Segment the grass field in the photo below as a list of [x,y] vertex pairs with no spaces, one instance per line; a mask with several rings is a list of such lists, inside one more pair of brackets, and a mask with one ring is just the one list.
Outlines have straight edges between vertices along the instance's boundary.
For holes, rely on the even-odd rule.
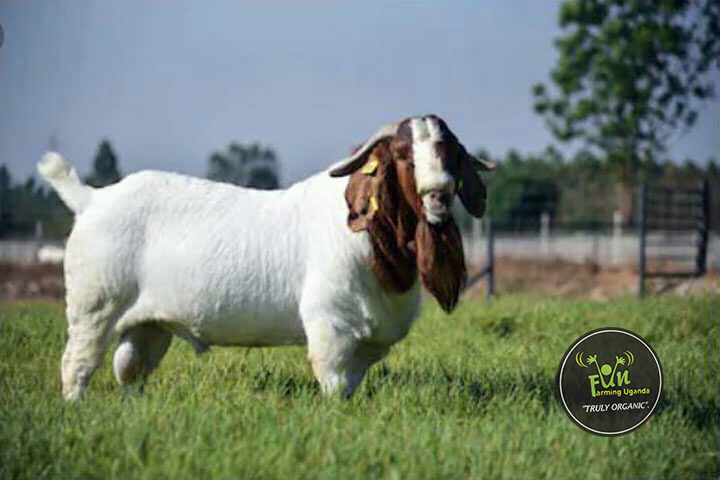
[[[62,305],[46,303],[0,303],[0,478],[568,478],[591,479],[628,478],[717,478],[720,472],[720,297],[621,299],[608,303],[509,296],[488,304],[465,302],[449,317],[430,302],[407,339],[398,345],[383,364],[375,366],[353,400],[325,399],[319,394],[301,348],[253,349],[215,349],[197,359],[189,346],[176,340],[142,396],[119,391],[109,367],[109,357],[94,377],[84,401],[68,405],[60,397],[59,362],[66,332]],[[573,340],[589,330],[606,326],[626,327],[647,339],[661,358],[666,382],[662,401],[654,418],[630,435],[612,438],[596,437],[582,431],[565,416],[555,394],[555,374],[561,357]]]

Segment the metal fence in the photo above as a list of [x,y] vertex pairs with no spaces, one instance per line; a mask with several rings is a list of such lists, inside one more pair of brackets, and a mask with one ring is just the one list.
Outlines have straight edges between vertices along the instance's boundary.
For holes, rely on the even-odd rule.
[[706,181],[694,188],[681,188],[674,186],[651,185],[645,184],[640,188],[639,197],[639,292],[640,297],[645,294],[645,279],[651,277],[679,278],[700,276],[706,273],[710,227],[710,199],[708,182]]

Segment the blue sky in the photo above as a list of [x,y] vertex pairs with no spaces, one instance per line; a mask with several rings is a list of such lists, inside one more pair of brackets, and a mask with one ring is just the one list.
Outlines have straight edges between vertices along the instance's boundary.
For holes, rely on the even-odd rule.
[[[478,2],[290,2],[241,2],[125,0],[121,2],[33,2],[0,0],[0,21],[6,36],[0,51],[0,163],[8,164],[15,179],[26,179],[54,134],[60,151],[84,173],[88,172],[100,138],[109,138],[118,154],[123,174],[149,167],[204,176],[209,154],[233,141],[258,142],[273,147],[281,159],[283,184],[292,183],[331,164],[382,124],[413,114],[436,113],[443,117],[471,151],[483,147],[500,156],[513,147],[524,153],[540,151],[553,140],[541,120],[532,110],[531,85],[546,80],[556,57],[552,41],[559,33],[556,23],[558,3],[545,1],[493,0]],[[675,159],[720,157],[720,100],[704,106],[695,129],[672,140],[670,154]]]

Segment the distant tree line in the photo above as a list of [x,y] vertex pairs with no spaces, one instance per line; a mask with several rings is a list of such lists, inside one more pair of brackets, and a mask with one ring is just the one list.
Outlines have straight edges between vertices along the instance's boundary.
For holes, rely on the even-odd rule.
[[[615,200],[618,189],[623,189],[613,172],[613,165],[586,150],[582,150],[569,158],[565,158],[552,147],[541,154],[522,155],[515,151],[511,151],[501,158],[494,158],[498,168],[482,176],[489,190],[488,212],[497,228],[501,230],[520,231],[535,230],[539,229],[541,214],[546,211],[554,228],[578,230],[604,230],[609,228],[615,211],[620,209],[625,225],[634,225],[637,218],[636,189],[631,189],[628,205],[618,205]],[[710,228],[720,231],[720,169],[715,160],[709,160],[704,167],[688,160],[681,164],[668,161],[644,165],[643,178],[653,183],[674,186],[695,186],[707,179],[710,183],[711,199],[711,217],[715,211]],[[487,156],[486,151],[477,154]]]
[[26,237],[34,235],[38,222],[42,222],[43,228],[43,234],[49,234],[53,237],[61,237],[67,233],[72,220],[70,213],[64,206],[56,194],[41,186],[37,185],[34,179],[30,178],[23,183],[14,183],[9,171],[5,165],[0,165],[0,238],[17,237]]
[[[18,182],[13,179],[7,166],[3,164],[0,168],[0,238],[27,238],[39,234],[48,239],[63,239],[68,235],[72,225],[72,214],[52,189],[31,177],[24,182]],[[269,147],[262,147],[256,143],[245,145],[233,142],[225,150],[212,153],[209,158],[207,177],[212,180],[231,183],[242,186],[263,189],[276,189],[280,186],[279,165],[275,152]],[[103,187],[117,182],[122,178],[118,157],[109,140],[102,140],[99,144],[90,174],[82,178],[85,183],[95,187]]]
[[[516,231],[538,230],[541,216],[546,211],[554,228],[583,229],[607,229],[612,221],[613,212],[619,208],[615,198],[619,187],[613,164],[586,149],[566,158],[554,148],[550,147],[540,154],[524,154],[511,150],[505,156],[491,159],[497,163],[497,170],[482,175],[489,191],[488,212],[498,229]],[[27,237],[35,234],[38,222],[42,223],[43,235],[48,238],[64,239],[72,226],[72,215],[54,192],[31,177],[24,182],[14,182],[6,166],[0,167],[0,237]],[[208,178],[249,187],[270,189],[279,187],[278,160],[273,150],[256,144],[246,145],[231,143],[227,149],[211,154],[208,161]],[[720,212],[720,167],[711,159],[704,167],[690,161],[680,164],[668,162],[643,165],[643,177],[673,185],[697,184],[707,177],[711,183],[711,212]],[[91,173],[83,178],[87,183],[99,187],[117,182],[121,177],[118,158],[108,140],[99,144]],[[625,224],[632,224],[636,217],[634,197],[630,196],[630,203],[626,205]],[[471,219],[461,208],[457,208],[458,223],[465,228],[471,228]],[[712,228],[720,231],[719,216],[715,213]],[[481,151],[475,155],[491,158],[487,151]]]
[[107,140],[100,141],[100,143],[93,162],[93,171],[84,179],[86,183],[94,187],[102,187],[116,183],[121,179],[121,175],[118,164],[118,159],[112,147],[111,143]]
[[207,178],[212,180],[230,183],[241,186],[267,190],[280,188],[279,174],[279,167],[275,152],[270,148],[263,148],[257,143],[246,145],[233,142],[225,150],[213,152],[209,159]]
[[[29,237],[38,234],[46,238],[62,239],[66,237],[72,225],[72,214],[52,189],[38,184],[32,176],[23,183],[14,183],[10,173],[6,165],[0,165],[0,238],[15,237]],[[104,139],[100,143],[94,159],[92,173],[84,178],[85,182],[97,188],[118,182],[121,177],[118,165],[118,160],[109,141]]]

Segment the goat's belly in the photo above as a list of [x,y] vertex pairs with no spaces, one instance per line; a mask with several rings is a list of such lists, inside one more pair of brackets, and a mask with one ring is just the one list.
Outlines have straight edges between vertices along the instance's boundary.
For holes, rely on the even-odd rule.
[[230,312],[215,316],[207,317],[195,322],[192,329],[195,336],[205,343],[214,345],[257,346],[290,345],[301,345],[306,343],[305,333],[300,319],[296,312],[287,311],[274,313]]
[[[164,249],[156,246],[147,253],[141,278],[141,293],[154,310],[162,312],[161,317],[171,319],[188,331],[191,336],[206,344],[250,346],[305,344],[305,335],[299,315],[297,292],[302,269],[281,249],[267,247],[265,251],[251,241],[238,243],[244,249],[241,254],[221,256],[223,249],[189,242]],[[226,241],[221,247],[227,247]]]

